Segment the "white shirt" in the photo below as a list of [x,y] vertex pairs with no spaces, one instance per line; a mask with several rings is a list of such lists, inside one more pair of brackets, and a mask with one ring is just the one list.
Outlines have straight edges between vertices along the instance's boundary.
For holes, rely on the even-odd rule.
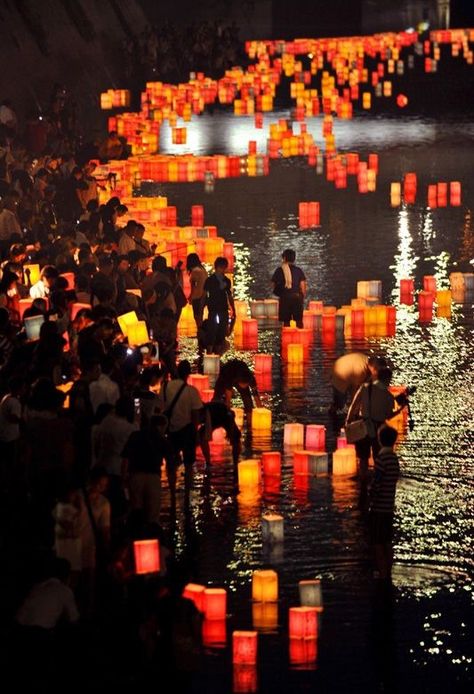
[[[173,409],[169,428],[170,432],[176,432],[183,428],[192,422],[192,412],[200,410],[203,406],[198,390],[193,386],[186,384],[177,401]],[[166,396],[164,395],[165,387],[163,386],[160,392],[160,397],[162,405],[162,409],[164,410],[171,405],[176,394],[183,384],[182,379],[174,379],[166,384]]]
[[20,428],[19,423],[10,422],[8,417],[12,416],[21,417],[22,408],[19,400],[15,397],[7,393],[0,402],[0,441],[5,442],[11,442],[19,439],[20,433]]
[[40,280],[30,287],[30,297],[34,299],[41,298],[46,298],[49,294],[49,288],[43,280]]
[[119,240],[118,249],[119,255],[128,255],[129,252],[137,249],[137,246],[133,238],[126,233],[122,233]]
[[98,379],[90,383],[89,388],[90,398],[94,414],[95,414],[100,404],[106,403],[114,406],[120,396],[119,386],[107,374],[101,373]]
[[15,234],[21,234],[21,227],[17,218],[14,212],[5,208],[0,213],[0,241],[7,241]]
[[73,591],[57,578],[50,578],[45,581],[34,586],[20,607],[16,615],[16,621],[23,626],[34,626],[46,629],[53,629],[63,620],[71,624],[78,621],[79,615]]
[[93,443],[95,458],[95,465],[104,466],[108,474],[120,476],[122,472],[122,452],[130,434],[138,429],[135,423],[131,424],[124,417],[119,417],[114,413],[110,413],[104,419],[94,430],[94,436]]

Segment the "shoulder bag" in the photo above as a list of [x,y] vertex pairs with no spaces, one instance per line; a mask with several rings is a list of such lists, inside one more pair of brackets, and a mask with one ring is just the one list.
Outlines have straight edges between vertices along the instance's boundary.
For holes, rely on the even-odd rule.
[[[352,421],[351,422],[352,408],[352,404],[347,415],[345,427],[346,439],[349,444],[354,443],[363,439],[370,435],[368,424],[368,418],[364,418],[360,417]],[[368,410],[370,415],[372,384],[371,382],[368,387],[368,397],[369,405]],[[357,399],[357,394],[354,399],[353,404]]]

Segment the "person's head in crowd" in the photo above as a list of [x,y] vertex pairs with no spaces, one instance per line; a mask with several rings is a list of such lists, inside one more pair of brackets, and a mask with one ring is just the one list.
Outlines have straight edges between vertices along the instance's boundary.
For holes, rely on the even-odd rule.
[[50,304],[52,313],[55,313],[61,316],[68,311],[68,301],[67,292],[62,289],[56,289],[49,295]]
[[10,247],[9,256],[10,260],[15,263],[23,263],[26,258],[26,248],[24,244],[20,243],[16,243]]
[[88,486],[91,491],[101,494],[104,494],[107,490],[109,482],[109,478],[107,472],[104,467],[98,466],[94,466],[91,470],[89,474],[89,482]]
[[144,368],[139,377],[139,382],[141,387],[147,389],[152,389],[156,387],[160,382],[163,376],[163,370],[158,366],[149,366],[151,367]]
[[40,412],[59,412],[63,405],[66,395],[57,389],[54,385],[51,379],[45,378],[40,378],[32,384],[28,405],[29,410]]
[[121,396],[117,401],[115,405],[115,412],[118,417],[121,417],[132,423],[134,419],[135,410],[134,409],[134,403],[132,398],[128,396]]
[[92,199],[87,202],[86,209],[90,214],[95,213],[99,210],[99,203],[97,199]]
[[393,373],[391,368],[385,366],[385,367],[380,368],[378,372],[378,380],[382,383],[387,387],[390,385]]
[[92,255],[91,251],[89,246],[89,248],[81,248],[78,253],[77,260],[78,258],[78,263],[79,265],[83,265],[87,263],[93,263],[92,259]]
[[59,273],[56,267],[52,265],[46,265],[41,272],[41,279],[48,288],[53,288],[57,282],[59,277]]
[[134,237],[137,241],[141,241],[143,239],[145,231],[145,227],[144,225],[140,223],[136,223],[135,231],[134,233]]
[[379,442],[382,448],[383,447],[393,448],[396,442],[398,435],[397,430],[386,424],[382,424],[379,428],[377,433]]
[[380,356],[374,355],[370,355],[368,359],[367,365],[368,371],[369,369],[370,376],[373,380],[377,379],[380,370],[388,365],[385,358]]
[[83,169],[85,175],[90,176],[91,176],[96,168],[96,162],[92,160],[90,160],[84,164]]
[[291,264],[295,262],[296,258],[296,252],[292,249],[285,249],[282,254],[282,258],[284,262],[289,263]]
[[187,360],[181,360],[178,364],[177,369],[178,377],[185,382],[191,373],[191,365],[189,361]]
[[111,339],[113,335],[114,331],[114,322],[110,318],[104,317],[97,320],[94,331],[96,338],[103,341],[107,341]]
[[120,274],[124,274],[129,271],[130,266],[129,259],[127,255],[120,255],[117,259],[117,272]]
[[191,253],[187,255],[186,264],[186,268],[188,272],[191,272],[195,267],[199,267],[201,266],[201,262],[198,254],[196,253]]
[[99,255],[98,261],[99,271],[103,274],[108,276],[112,274],[114,269],[114,264],[112,259],[110,255],[106,254]]
[[224,274],[227,270],[228,266],[228,259],[222,256],[216,258],[214,264],[214,269],[216,273],[220,274]]
[[47,180],[49,176],[49,171],[45,168],[40,168],[37,172],[34,179],[39,180],[45,181]]
[[48,305],[46,300],[42,298],[37,298],[33,300],[33,301],[31,306],[24,311],[23,316],[25,318],[37,316],[46,314]]
[[163,256],[158,255],[153,258],[152,264],[152,268],[153,272],[161,272],[165,271],[167,267],[166,258]]
[[107,202],[105,206],[106,207],[115,210],[120,206],[120,199],[116,196],[112,196]]
[[137,223],[133,220],[129,220],[123,230],[129,237],[133,238],[136,229]]
[[93,324],[92,310],[87,308],[83,308],[78,311],[74,319],[73,323],[74,329],[78,332],[85,328]]
[[120,204],[119,204],[116,209],[117,218],[121,218],[122,217],[128,213],[128,208],[126,205]]
[[81,180],[83,177],[83,172],[81,168],[77,166],[75,167],[74,167],[71,173],[71,177],[77,180]]

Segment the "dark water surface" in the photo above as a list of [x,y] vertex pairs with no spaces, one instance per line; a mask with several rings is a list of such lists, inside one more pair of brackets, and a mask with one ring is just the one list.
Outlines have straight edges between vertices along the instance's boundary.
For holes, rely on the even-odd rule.
[[[248,456],[263,450],[282,450],[282,431],[285,421],[326,424],[328,450],[333,451],[339,424],[329,419],[326,411],[331,399],[329,372],[336,356],[357,348],[385,354],[395,367],[395,383],[418,386],[411,400],[416,427],[402,438],[398,449],[402,474],[397,491],[393,601],[380,600],[371,580],[366,527],[358,506],[358,481],[345,478],[321,477],[307,489],[294,487],[291,461],[287,456],[279,489],[264,489],[255,499],[232,501],[229,451],[216,452],[210,483],[204,481],[200,462],[190,519],[176,523],[177,550],[195,556],[199,582],[228,588],[227,648],[209,650],[199,691],[232,692],[231,631],[252,628],[251,573],[258,568],[275,567],[279,576],[278,627],[259,636],[259,692],[442,691],[467,691],[472,673],[472,600],[474,468],[474,327],[472,298],[468,303],[454,305],[452,319],[436,319],[421,327],[414,307],[399,307],[396,337],[353,342],[344,340],[328,350],[316,339],[302,381],[290,380],[281,365],[279,329],[260,329],[258,350],[274,353],[272,391],[263,394],[264,404],[273,410],[272,439],[246,442]],[[204,204],[206,224],[217,224],[220,235],[236,244],[235,296],[240,299],[271,297],[269,279],[285,247],[293,247],[308,279],[308,297],[341,307],[356,295],[357,279],[382,279],[384,302],[398,305],[398,279],[413,276],[421,289],[423,274],[436,275],[439,288],[449,288],[449,272],[474,270],[469,261],[474,257],[473,186],[474,127],[470,113],[441,119],[361,116],[357,121],[334,122],[338,151],[357,151],[365,161],[370,151],[379,153],[377,192],[361,196],[357,191],[355,177],[348,175],[348,189],[337,190],[301,158],[272,161],[268,177],[217,180],[214,194],[205,194],[202,183],[151,186],[177,205],[179,224],[189,223],[190,204]],[[321,577],[325,605],[320,624],[317,666],[312,670],[295,670],[288,665],[287,608],[298,604],[298,580]],[[260,153],[265,151],[265,131],[254,130],[253,120],[215,112],[188,124],[188,146],[172,146],[166,129],[163,133],[164,149],[171,152],[246,154],[248,140],[257,139]],[[431,210],[426,207],[427,183],[460,180],[463,188],[462,207]],[[280,512],[286,520],[284,549],[270,553],[262,547],[261,516],[266,509]],[[400,180],[409,170],[418,173],[417,204],[408,207],[390,208],[390,182]],[[298,230],[298,201],[317,200],[321,203],[321,228]],[[307,128],[321,145],[321,122],[310,118]],[[193,355],[194,340],[183,339],[182,355]],[[267,116],[266,125],[288,112]],[[251,363],[252,352],[237,353]]]

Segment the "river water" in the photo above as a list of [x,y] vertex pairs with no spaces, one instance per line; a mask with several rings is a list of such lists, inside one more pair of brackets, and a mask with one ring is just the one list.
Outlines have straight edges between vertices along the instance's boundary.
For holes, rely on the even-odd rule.
[[[177,553],[193,558],[197,582],[228,588],[227,646],[208,649],[198,690],[213,692],[232,692],[231,630],[252,628],[251,575],[256,568],[275,568],[279,577],[278,622],[259,635],[258,688],[263,692],[442,691],[448,684],[453,691],[466,691],[472,674],[472,628],[474,384],[473,298],[453,306],[452,319],[434,318],[433,323],[420,325],[415,308],[398,305],[398,279],[411,276],[421,289],[423,275],[436,275],[438,288],[448,288],[450,271],[473,272],[474,242],[472,162],[474,127],[470,112],[437,119],[411,116],[361,116],[352,121],[336,122],[334,128],[339,151],[357,151],[364,160],[373,151],[380,155],[376,193],[358,194],[355,177],[348,177],[348,189],[337,190],[301,158],[272,161],[267,177],[217,180],[213,194],[205,194],[202,183],[143,186],[145,193],[165,194],[178,208],[178,222],[189,223],[191,204],[204,204],[206,223],[218,225],[219,234],[236,245],[235,298],[243,299],[271,297],[270,278],[284,248],[293,247],[308,279],[308,297],[341,307],[355,297],[357,280],[382,279],[384,301],[399,307],[395,337],[339,342],[329,348],[316,339],[302,379],[290,379],[280,364],[280,330],[273,328],[259,330],[259,351],[273,353],[272,390],[263,394],[264,405],[273,409],[273,430],[267,440],[246,440],[245,456],[264,450],[282,450],[283,423],[294,421],[327,425],[327,449],[332,452],[341,422],[329,418],[331,364],[338,355],[356,349],[384,354],[394,367],[394,382],[418,387],[411,399],[415,428],[400,438],[401,478],[398,485],[395,536],[394,592],[391,600],[381,600],[371,580],[366,526],[359,509],[357,479],[324,477],[307,486],[295,485],[290,457],[286,457],[280,486],[265,487],[255,499],[232,498],[229,450],[215,450],[211,479],[204,482],[200,460],[189,514],[176,520]],[[259,152],[265,152],[265,130],[255,130],[253,120],[215,111],[188,124],[188,145],[174,146],[165,127],[162,134],[162,151],[175,152],[246,154],[248,140],[257,140]],[[324,609],[320,620],[316,666],[297,668],[289,665],[287,607],[298,604],[298,580],[318,577],[323,585]],[[431,210],[426,205],[427,183],[453,180],[462,182],[462,206]],[[389,197],[390,181],[400,181],[409,170],[418,174],[417,204],[392,209]],[[285,517],[284,547],[271,551],[262,546],[261,515],[269,509]],[[298,230],[298,201],[317,200],[321,205],[321,226],[310,230]],[[321,145],[321,118],[309,119],[307,128]],[[194,340],[182,339],[182,355],[194,357]],[[288,115],[288,111],[267,116],[264,125]],[[251,364],[253,352],[236,352]]]

